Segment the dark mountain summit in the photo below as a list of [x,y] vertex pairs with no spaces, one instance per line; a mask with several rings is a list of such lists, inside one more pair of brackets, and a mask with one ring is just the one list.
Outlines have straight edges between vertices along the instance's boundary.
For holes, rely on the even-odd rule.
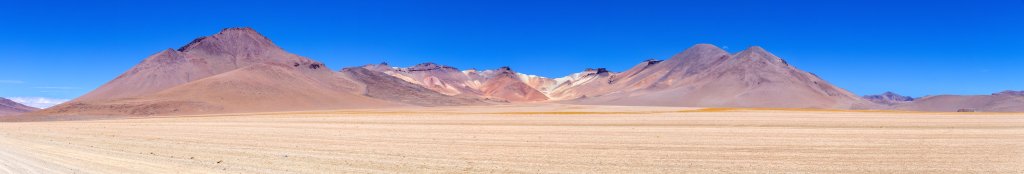
[[900,95],[893,92],[887,92],[877,95],[867,95],[863,96],[864,99],[877,103],[886,105],[890,105],[909,102],[914,101],[914,98],[907,96]]

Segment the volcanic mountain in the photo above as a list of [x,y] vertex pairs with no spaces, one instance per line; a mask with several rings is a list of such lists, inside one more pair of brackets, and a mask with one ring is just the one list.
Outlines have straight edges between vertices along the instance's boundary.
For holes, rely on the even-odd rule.
[[34,111],[38,110],[40,109],[24,105],[8,99],[0,97],[0,116],[17,114]]
[[967,111],[976,112],[1024,112],[1024,91],[1003,91],[1005,92],[995,93],[991,95],[945,95],[927,96],[916,100],[912,102],[899,104],[887,109],[922,111],[947,112]]
[[[168,49],[151,56],[118,77],[97,89],[73,101],[34,113],[38,115],[157,115],[301,110],[408,106],[423,102],[406,102],[372,97],[365,79],[357,79],[350,74],[331,71],[326,65],[310,59],[289,53],[278,47],[268,39],[250,28],[229,28],[211,36],[201,37],[176,50]],[[408,87],[422,88],[414,85],[390,86],[395,88]],[[432,105],[452,104],[441,102]],[[418,90],[414,89],[397,89],[402,90]],[[436,96],[428,93],[423,95]]]
[[733,55],[712,45],[706,44],[698,44],[664,61],[645,61],[624,72],[615,74],[603,79],[591,81],[562,93],[574,97],[580,97],[570,103],[593,104],[688,106],[699,107],[757,107],[862,109],[875,107],[870,103],[843,89],[834,86],[815,75],[798,69],[760,47],[754,46]]
[[147,58],[137,65],[108,83],[74,100],[77,101],[93,101],[137,97],[158,92],[172,87],[241,68],[256,64],[269,62],[313,68],[322,67],[321,63],[296,55],[286,52],[274,44],[267,38],[250,28],[227,28],[214,35],[201,37],[178,49],[166,49]]

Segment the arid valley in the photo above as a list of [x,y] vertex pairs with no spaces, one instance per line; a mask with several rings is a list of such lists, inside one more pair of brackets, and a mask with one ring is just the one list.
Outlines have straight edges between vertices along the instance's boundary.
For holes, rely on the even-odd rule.
[[950,113],[774,109],[717,109],[625,106],[535,105],[520,105],[374,109],[155,117],[43,122],[0,122],[0,168],[0,173],[376,173],[753,173],[779,171],[808,173],[1024,173],[1024,114],[1006,113]]
[[1024,63],[1024,1],[666,1],[662,0],[598,1],[319,1],[58,1],[6,1],[0,11],[0,174],[243,173],[584,173],[588,174],[731,173],[943,173],[1024,174]]

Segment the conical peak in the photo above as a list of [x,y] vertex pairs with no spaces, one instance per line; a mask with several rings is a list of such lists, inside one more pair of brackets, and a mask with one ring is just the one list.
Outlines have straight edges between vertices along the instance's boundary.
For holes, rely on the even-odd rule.
[[758,46],[754,45],[756,46],[751,46],[746,49],[746,50],[760,52],[768,52],[762,47]]
[[686,56],[707,55],[715,55],[728,54],[726,51],[716,46],[709,44],[697,44],[687,49],[673,57],[673,59],[677,58],[688,57]]
[[685,66],[692,67],[703,67],[705,68],[710,66],[716,62],[720,62],[721,60],[729,58],[728,52],[710,44],[697,44],[675,55],[671,58],[660,63],[670,67],[681,67]]
[[736,54],[736,55],[745,54],[743,53],[752,54],[758,54],[763,55],[772,54],[763,48],[759,46],[751,46],[746,49]]
[[186,52],[201,50],[210,53],[221,53],[234,54],[247,53],[255,51],[276,50],[281,50],[277,46],[266,37],[249,27],[243,27],[239,28],[225,28],[216,34],[209,36],[198,37],[188,44],[178,49],[177,51]]
[[695,44],[695,45],[690,47],[688,50],[692,49],[697,50],[721,50],[720,48],[712,44],[702,43],[700,44]]
[[789,65],[784,60],[767,51],[763,48],[759,46],[752,46],[734,55],[735,59],[746,59],[761,60],[776,63],[781,63],[785,65]]

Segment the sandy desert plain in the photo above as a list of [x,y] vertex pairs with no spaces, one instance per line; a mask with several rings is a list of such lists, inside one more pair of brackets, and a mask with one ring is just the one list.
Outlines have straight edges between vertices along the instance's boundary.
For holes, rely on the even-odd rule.
[[423,107],[266,113],[205,115],[0,123],[0,173],[764,173],[1024,173],[1024,113],[952,113],[771,109],[740,109],[540,104],[519,104],[496,106]]

